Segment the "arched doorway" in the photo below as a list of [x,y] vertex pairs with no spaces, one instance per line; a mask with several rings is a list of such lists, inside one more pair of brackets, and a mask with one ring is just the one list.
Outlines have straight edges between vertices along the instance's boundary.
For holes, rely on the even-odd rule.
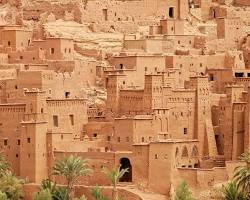
[[127,158],[121,158],[120,161],[121,168],[120,166],[121,171],[123,169],[124,169],[128,168],[129,172],[125,173],[122,178],[121,177],[119,181],[122,182],[132,182],[132,167],[129,159]]

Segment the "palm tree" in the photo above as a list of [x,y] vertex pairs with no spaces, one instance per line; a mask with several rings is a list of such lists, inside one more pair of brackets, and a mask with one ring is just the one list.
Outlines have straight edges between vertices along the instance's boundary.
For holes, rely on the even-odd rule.
[[121,178],[125,175],[124,174],[129,172],[129,168],[123,169],[122,170],[120,165],[117,167],[115,167],[110,170],[109,170],[106,168],[103,169],[103,171],[111,182],[113,187],[112,194],[112,199],[114,200],[118,200],[119,198],[118,190],[117,189],[117,185],[120,179]]
[[80,176],[86,176],[90,174],[91,173],[91,169],[88,168],[86,160],[83,160],[82,158],[75,156],[71,155],[63,160],[59,161],[56,162],[53,168],[53,175],[57,175],[64,176],[64,179],[65,177],[67,183],[67,187],[68,199],[72,200],[74,197],[74,184],[76,183]]
[[226,200],[247,200],[247,195],[243,192],[239,190],[238,190],[237,186],[235,182],[229,182],[225,187],[223,184],[222,189],[223,199]]
[[244,166],[240,166],[235,169],[234,176],[234,181],[236,182],[237,188],[245,192],[250,196],[250,152],[246,152],[248,153],[244,153],[240,156],[240,160],[245,162],[247,164]]
[[10,169],[10,165],[9,164],[4,157],[4,155],[3,157],[0,153],[0,177],[7,173],[7,171],[8,173]]
[[0,191],[6,194],[8,199],[14,200],[18,200],[22,198],[23,197],[23,193],[22,189],[23,187],[24,181],[23,181],[19,179],[11,173],[5,173],[7,174],[3,174],[3,175],[0,179]]
[[176,189],[175,200],[194,200],[193,196],[192,198],[192,193],[189,188],[187,183],[184,180]]

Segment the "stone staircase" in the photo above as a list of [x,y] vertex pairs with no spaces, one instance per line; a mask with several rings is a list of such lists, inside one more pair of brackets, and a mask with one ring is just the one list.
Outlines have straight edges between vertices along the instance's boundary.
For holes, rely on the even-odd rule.
[[191,8],[189,14],[190,19],[190,23],[193,23],[191,24],[196,25],[200,23],[204,23],[203,22],[201,18],[201,10],[197,8]]
[[216,156],[214,159],[214,167],[225,167],[225,157],[223,156]]
[[206,130],[208,146],[209,157],[216,157],[218,154],[218,152],[215,139],[215,135],[213,127],[211,118],[207,119],[206,120]]

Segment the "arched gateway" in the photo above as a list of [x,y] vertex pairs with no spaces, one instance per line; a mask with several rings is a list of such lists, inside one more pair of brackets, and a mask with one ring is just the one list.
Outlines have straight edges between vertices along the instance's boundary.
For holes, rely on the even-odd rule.
[[129,159],[127,158],[121,158],[120,161],[121,168],[119,169],[124,169],[128,168],[129,170],[129,172],[125,173],[123,177],[118,181],[123,182],[132,182],[132,166]]

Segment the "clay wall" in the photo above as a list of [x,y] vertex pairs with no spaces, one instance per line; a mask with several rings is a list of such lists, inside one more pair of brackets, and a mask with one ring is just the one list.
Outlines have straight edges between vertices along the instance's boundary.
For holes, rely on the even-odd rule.
[[250,6],[250,2],[247,0],[234,0],[234,2],[236,5],[243,6]]
[[195,40],[195,36],[193,35],[168,35],[164,36],[164,39],[169,40],[170,40],[174,41],[174,45],[175,49],[184,48],[190,49],[194,47]]
[[132,149],[132,145],[135,139],[134,128],[135,130],[134,123],[134,122],[132,118],[128,119],[124,118],[125,119],[119,118],[121,119],[116,118],[115,120],[114,127],[114,135],[112,140],[112,144],[113,150],[120,151],[131,151]]
[[228,84],[233,81],[232,72],[231,70],[225,69],[221,69],[215,70],[217,69],[210,69],[212,70],[208,70],[208,72],[210,83],[213,83],[213,87],[212,90],[217,93],[223,93],[225,92],[225,88],[227,85]]
[[134,132],[133,141],[136,143],[147,143],[153,141],[153,140],[157,140],[157,134],[153,127],[154,127],[152,120],[153,120],[151,116],[145,115],[137,115],[139,116],[135,116],[134,121]]
[[34,49],[40,49],[45,51],[45,55],[46,59],[51,60],[64,60],[62,59],[72,60],[74,51],[74,45],[73,40],[69,39],[57,38],[48,38],[45,40],[39,40],[33,41],[33,42]]
[[197,192],[198,188],[200,190],[204,190],[209,189],[216,184],[221,183],[222,183],[228,180],[227,174],[225,170],[225,168],[202,169],[189,169],[179,168],[177,172],[173,172],[173,177],[179,177],[177,178],[173,178],[172,180],[173,186],[176,188],[184,179],[194,191]]
[[195,118],[195,114],[197,111],[195,107],[196,99],[195,101],[196,96],[194,91],[182,90],[174,90],[172,91],[168,89],[170,88],[164,88],[163,90],[163,94],[164,98],[163,101],[163,106],[169,108],[168,117],[169,124],[168,131],[171,135],[172,138],[177,138],[194,139],[194,134],[195,124],[194,122]]
[[225,39],[226,41],[230,47],[235,47],[237,43],[244,35],[244,31],[242,30],[243,24],[243,22],[241,18],[236,17],[234,18],[223,18],[217,19],[217,31],[218,39],[226,38]]
[[46,135],[47,127],[45,122],[40,122],[36,123],[28,121],[22,123],[21,141],[20,154],[20,175],[23,179],[27,179],[31,182],[39,183],[48,176],[47,173],[48,173],[47,168],[47,164],[46,139]]
[[184,34],[184,21],[180,20],[172,20],[168,19],[166,20],[162,20],[160,21],[161,27],[161,34],[175,35],[179,35]]
[[[173,161],[173,156],[172,158],[173,151],[172,144],[168,145],[167,145],[163,143],[152,143],[150,144],[149,153],[149,188],[150,188],[154,191],[163,194],[168,194],[170,190],[171,185],[170,181],[166,181],[171,179],[171,172]],[[158,181],[160,180],[167,180],[165,181]],[[158,172],[161,171],[161,173]]]
[[[83,85],[92,85],[90,86],[96,85],[97,78],[96,80],[97,72],[97,65],[100,64],[96,61],[86,60],[77,60],[75,61],[74,70],[75,76],[78,77],[78,84]],[[72,70],[73,72],[73,69]],[[85,78],[82,78],[83,77]]]
[[27,63],[43,63],[42,59],[43,60],[44,59],[43,52],[40,50],[32,50],[30,51],[14,51],[10,52],[8,57],[9,59],[9,63]]
[[166,67],[169,68],[175,68],[179,69],[179,75],[180,73],[179,80],[179,85],[181,85],[183,86],[185,81],[189,81],[189,77],[192,76],[199,74],[205,74],[207,67],[207,56],[198,56],[188,55],[184,56],[178,55],[174,55],[176,56],[166,56]]
[[20,158],[21,132],[21,128],[20,121],[22,121],[24,117],[25,109],[25,104],[20,104],[14,103],[16,104],[1,104],[0,107],[0,126],[1,136],[0,138],[1,142],[0,147],[0,151],[3,152],[8,162],[11,163],[11,166],[16,175],[20,175]]
[[32,34],[32,32],[23,30],[2,30],[1,34],[1,38],[3,46],[6,48],[11,48],[11,50],[16,51],[14,50],[19,50],[24,49],[24,48],[29,46],[31,42]]
[[51,130],[51,132],[60,133],[71,133],[73,136],[73,138],[79,139],[82,129],[82,125],[86,123],[87,123],[87,108],[86,103],[84,99],[63,99],[61,100],[47,100],[48,111],[47,111],[49,116],[48,123],[48,130]]
[[137,114],[143,113],[143,103],[142,105],[143,99],[143,90],[120,90],[119,105],[119,110],[120,114],[128,114],[139,113]]
[[226,68],[239,69],[245,69],[245,64],[243,54],[241,51],[230,51],[226,53],[225,58],[225,66]]
[[[103,172],[103,168],[105,167],[109,169],[111,169],[114,165],[115,167],[115,154],[110,152],[106,152],[106,153],[96,151],[88,152],[77,152],[79,153],[73,152],[63,152],[55,151],[53,160],[60,160],[70,155],[76,155],[88,160],[88,165],[93,171],[92,175],[89,177],[83,177],[79,179],[78,184],[89,185],[109,185],[110,183],[107,179],[105,174]],[[63,183],[62,178],[58,177],[56,177],[56,179],[59,184]],[[91,178],[95,176],[95,179]],[[50,166],[53,166],[53,162],[52,165]]]
[[141,143],[139,144],[137,144],[133,145],[133,157],[134,155],[133,164],[133,179],[134,183],[136,183],[140,189],[145,189],[148,187],[149,175],[149,146],[146,142],[145,144]]

